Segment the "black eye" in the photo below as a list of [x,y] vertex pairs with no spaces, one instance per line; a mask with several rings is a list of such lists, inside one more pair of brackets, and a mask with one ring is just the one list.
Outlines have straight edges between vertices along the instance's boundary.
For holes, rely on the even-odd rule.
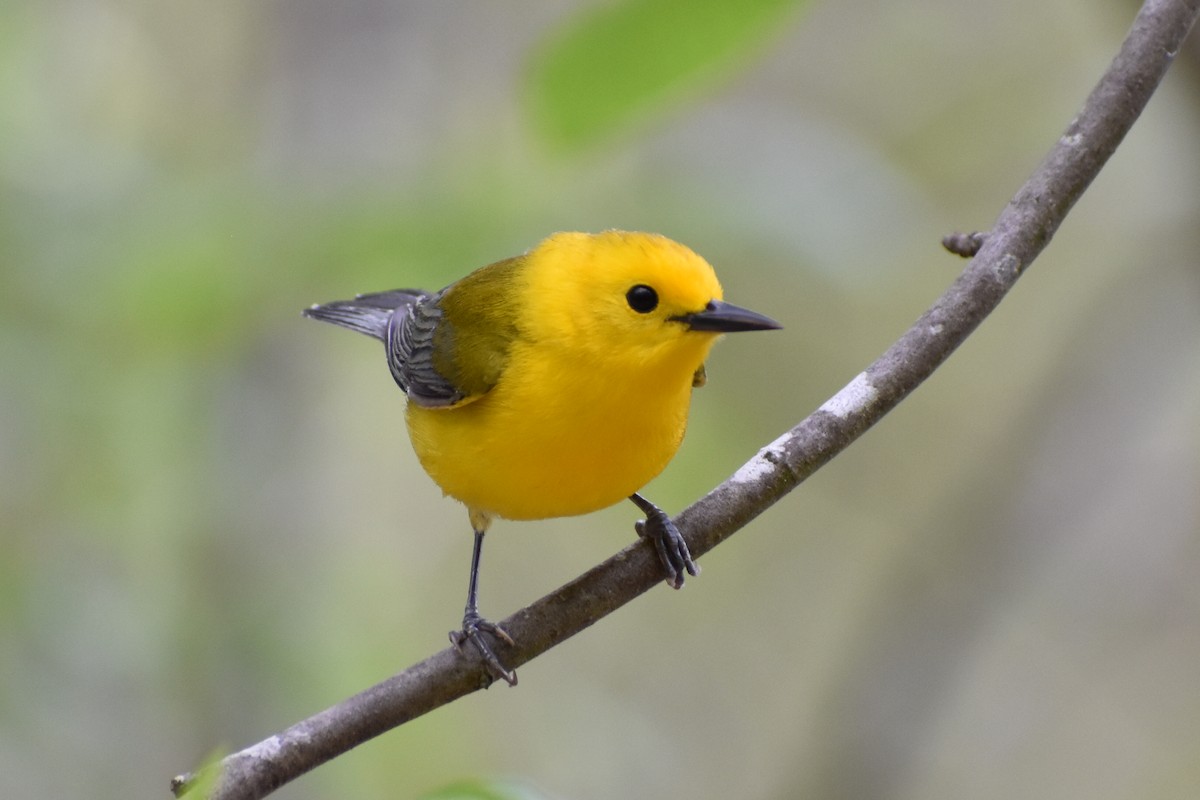
[[648,313],[654,310],[658,304],[658,296],[656,291],[652,287],[642,284],[638,284],[627,291],[626,298],[629,305],[634,311],[643,314]]

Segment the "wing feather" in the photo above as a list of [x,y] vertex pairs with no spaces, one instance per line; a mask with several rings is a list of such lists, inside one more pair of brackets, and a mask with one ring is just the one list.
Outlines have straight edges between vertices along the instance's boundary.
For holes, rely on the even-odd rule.
[[396,383],[416,405],[428,408],[448,408],[472,401],[486,394],[500,379],[507,364],[510,346],[519,333],[518,311],[512,299],[526,258],[522,256],[497,262],[480,269],[435,294],[419,290],[402,289],[357,296],[354,300],[329,302],[306,309],[304,315],[374,337],[384,342],[388,368]]
[[448,407],[461,402],[467,395],[438,372],[432,363],[434,334],[443,317],[438,302],[441,293],[434,294],[420,290],[400,289],[356,296],[353,300],[335,301],[310,307],[303,312],[305,316],[352,330],[381,340],[385,346],[388,366],[394,380],[413,402],[426,407]]
[[445,408],[461,403],[467,398],[467,394],[439,372],[434,364],[435,335],[441,325],[446,325],[439,303],[441,293],[421,299],[403,315],[394,315],[388,324],[386,341],[388,366],[394,378],[412,401],[421,406],[431,408]]

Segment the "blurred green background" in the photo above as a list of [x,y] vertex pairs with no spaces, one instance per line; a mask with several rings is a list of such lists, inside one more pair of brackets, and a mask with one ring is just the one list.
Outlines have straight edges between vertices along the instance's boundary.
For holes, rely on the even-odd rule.
[[[659,231],[689,244],[716,265],[729,299],[781,319],[785,332],[723,342],[714,353],[683,450],[646,493],[672,511],[701,495],[863,369],[945,288],[963,264],[937,245],[947,231],[986,228],[1065,126],[1125,35],[1133,5],[1072,0],[876,3],[409,3],[378,0],[155,4],[117,0],[9,0],[0,27],[0,798],[166,798],[168,779],[213,751],[247,746],[443,647],[461,612],[470,544],[465,514],[422,474],[406,442],[401,398],[371,342],[301,319],[301,307],[361,291],[446,284],[476,266],[525,250],[553,230],[619,227]],[[520,671],[521,685],[476,694],[371,742],[278,792],[280,798],[405,798],[479,779],[549,798],[1176,798],[1200,794],[1200,92],[1195,62],[1182,58],[1123,147],[1017,290],[941,371],[874,431],[705,561],[682,594],[660,588]],[[500,619],[629,543],[636,510],[623,506],[583,518],[496,527],[482,584],[484,612]]]

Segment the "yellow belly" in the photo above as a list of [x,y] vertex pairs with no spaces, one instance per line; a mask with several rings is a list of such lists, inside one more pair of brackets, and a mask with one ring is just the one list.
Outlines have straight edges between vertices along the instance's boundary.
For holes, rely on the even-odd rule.
[[664,468],[677,450],[684,434],[691,394],[691,375],[696,365],[681,363],[648,375],[607,374],[583,364],[560,364],[518,371],[523,380],[503,380],[486,395],[470,403],[450,409],[427,409],[409,403],[407,418],[412,443],[422,465],[444,492],[476,510],[510,519],[537,519],[583,514],[615,504],[641,488]]

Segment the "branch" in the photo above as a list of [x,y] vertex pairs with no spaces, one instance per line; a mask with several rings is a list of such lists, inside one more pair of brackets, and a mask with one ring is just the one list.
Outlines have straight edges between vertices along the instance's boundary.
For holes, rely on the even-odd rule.
[[[1200,11],[1200,0],[1146,0],[1114,61],[1049,154],[1003,211],[971,262],[940,299],[883,355],[810,416],[765,448],[721,485],[679,515],[676,521],[696,557],[712,549],[793,489],[897,405],[953,352],[996,306],[1049,241],[1069,211],[1116,148],[1148,102]],[[491,680],[476,654],[447,648],[393,677],[212,766],[221,770],[213,796],[222,800],[260,798],[311,769],[369,739],[462,696],[488,686]],[[501,622],[517,643],[504,649],[505,664],[517,668],[647,591],[662,579],[654,548],[639,540],[578,578]],[[171,789],[180,797],[211,771],[174,778]]]

